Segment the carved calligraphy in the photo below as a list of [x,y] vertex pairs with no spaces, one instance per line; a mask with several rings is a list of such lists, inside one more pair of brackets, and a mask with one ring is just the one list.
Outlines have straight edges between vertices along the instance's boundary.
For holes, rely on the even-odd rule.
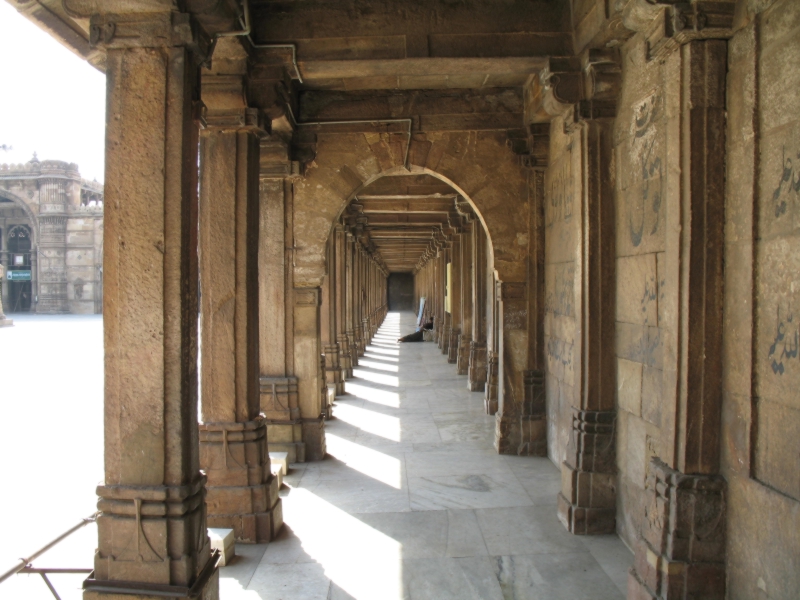
[[787,153],[785,144],[782,149],[783,160],[781,162],[781,170],[780,175],[775,182],[775,186],[771,196],[774,207],[775,218],[777,219],[783,216],[787,211],[787,207],[790,202],[797,202],[800,197],[800,151]]

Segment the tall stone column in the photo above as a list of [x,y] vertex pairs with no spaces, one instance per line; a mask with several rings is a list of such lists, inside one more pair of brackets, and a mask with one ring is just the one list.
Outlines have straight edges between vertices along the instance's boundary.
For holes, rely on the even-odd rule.
[[322,460],[326,452],[322,398],[324,375],[321,367],[320,306],[320,287],[294,288],[294,313],[293,334],[294,372],[298,382],[298,398],[302,431],[302,438],[305,445],[306,459],[311,461]]
[[499,454],[518,454],[522,445],[522,436],[520,416],[524,402],[524,370],[527,360],[527,335],[526,320],[527,302],[526,298],[527,282],[498,282],[498,350],[497,354],[498,366],[498,380],[495,445]]
[[346,326],[346,309],[345,305],[347,281],[345,262],[345,256],[347,249],[345,233],[341,224],[337,224],[334,229],[335,257],[334,271],[337,282],[334,299],[336,318],[336,338],[339,345],[339,358],[342,380],[352,377],[352,364]]
[[636,546],[634,567],[630,570],[628,598],[635,600],[722,599],[726,597],[725,553],[726,549],[726,480],[719,474],[722,395],[722,336],[725,173],[723,162],[714,158],[725,154],[727,42],[723,40],[694,41],[679,47],[666,59],[669,131],[679,131],[687,143],[674,144],[667,155],[667,174],[679,173],[680,182],[673,184],[682,191],[668,197],[665,289],[678,291],[665,300],[664,383],[665,391],[661,417],[664,436],[659,454],[648,464],[642,538]]
[[269,444],[271,450],[287,452],[289,462],[305,462],[306,448],[303,439],[298,396],[298,381],[294,375],[293,328],[293,276],[291,268],[293,247],[292,237],[293,217],[293,180],[298,176],[299,166],[290,160],[288,142],[275,134],[261,141],[259,187],[259,244],[258,248],[260,401],[262,412],[266,415]]
[[457,231],[453,236],[451,256],[452,263],[451,270],[451,288],[449,291],[451,297],[450,308],[450,326],[448,332],[448,363],[455,364],[457,361],[459,346],[459,338],[461,331],[462,308],[461,301],[461,266],[462,262],[461,249],[461,233]]
[[472,341],[473,301],[472,287],[473,267],[472,243],[474,224],[471,217],[471,210],[468,205],[464,208],[458,207],[462,212],[463,218],[466,223],[464,227],[464,232],[461,236],[461,326],[458,340],[457,371],[459,375],[467,375],[469,368],[470,346]]
[[609,343],[615,335],[615,240],[614,185],[612,163],[612,119],[584,119],[576,106],[567,126],[574,128],[577,149],[581,157],[582,196],[581,201],[582,275],[578,314],[581,350],[579,388],[575,399],[580,403],[572,408],[572,424],[565,460],[562,464],[562,490],[558,498],[558,516],[570,532],[577,534],[611,533],[615,531],[616,497],[615,423],[616,419],[616,359],[614,345]]
[[[328,252],[327,263],[329,267],[329,272],[324,279],[322,288],[321,328],[324,361],[325,383],[328,389],[327,396],[327,405],[331,407],[335,396],[344,393],[344,388],[341,371],[338,345],[336,335],[335,294],[339,283],[335,278],[335,241],[332,235],[328,245]],[[331,408],[328,409],[328,417],[332,417]]]
[[345,312],[346,334],[350,351],[350,363],[351,367],[350,376],[352,376],[352,368],[358,365],[358,345],[356,328],[355,323],[355,269],[355,240],[353,236],[350,232],[346,232],[346,245],[345,262],[346,284]]
[[84,597],[88,600],[161,597],[218,599],[218,575],[206,531],[205,475],[200,471],[197,410],[198,265],[197,260],[198,203],[197,199],[198,97],[198,66],[211,42],[186,14],[175,12],[133,14],[91,15],[92,31],[106,32],[101,38],[106,51],[108,121],[106,126],[104,343],[105,353],[104,417],[104,482],[97,487],[99,518],[93,577],[84,581]]
[[545,238],[544,229],[544,169],[529,169],[528,178],[529,186],[529,211],[528,234],[529,246],[527,270],[528,283],[527,298],[527,322],[528,360],[527,369],[524,373],[524,386],[523,403],[520,415],[521,440],[518,455],[546,456],[547,452],[547,426],[546,411],[544,329],[545,316],[544,309],[545,288],[544,267]]
[[470,343],[468,378],[468,390],[473,391],[484,391],[487,377],[486,316],[486,258],[485,254],[486,236],[480,221],[473,224],[472,235],[472,255],[473,273],[471,291],[474,314],[472,324],[472,339]]
[[[496,414],[498,407],[499,381],[499,346],[498,325],[498,284],[493,273],[488,273],[486,285],[487,299],[487,375],[484,400],[486,413],[492,415]],[[489,264],[487,259],[487,270]]]
[[[257,110],[244,107],[231,110],[244,96],[244,80],[225,73],[224,78],[204,70],[202,88],[212,99],[207,102],[207,126],[201,135],[200,223],[201,351],[201,421],[200,430],[201,466],[207,475],[207,505],[209,526],[232,528],[238,541],[260,543],[270,541],[283,524],[277,479],[272,475],[267,447],[267,427],[260,410],[258,335],[258,286],[259,142],[263,131]],[[238,40],[229,39],[218,42],[218,46],[235,45],[244,54]],[[224,97],[230,100],[219,110],[214,105]],[[215,71],[228,61],[214,60]]]

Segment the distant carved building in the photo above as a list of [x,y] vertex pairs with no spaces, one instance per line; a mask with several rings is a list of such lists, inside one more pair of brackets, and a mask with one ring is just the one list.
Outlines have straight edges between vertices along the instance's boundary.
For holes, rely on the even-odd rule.
[[102,313],[103,188],[102,184],[81,179],[77,164],[51,160],[39,161],[35,156],[26,164],[0,164],[0,261],[6,268],[7,273],[0,285],[5,312],[30,312],[50,314],[79,313]]

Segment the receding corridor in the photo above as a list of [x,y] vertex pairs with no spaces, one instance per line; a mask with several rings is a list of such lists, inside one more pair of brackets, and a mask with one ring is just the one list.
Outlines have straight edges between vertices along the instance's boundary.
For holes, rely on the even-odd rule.
[[224,598],[300,600],[348,598],[365,599],[527,599],[566,600],[623,598],[631,555],[617,536],[574,536],[557,519],[556,497],[560,487],[560,471],[546,458],[497,455],[493,447],[495,419],[483,411],[483,393],[467,391],[465,382],[434,343],[396,344],[398,336],[414,330],[414,315],[390,313],[346,384],[347,395],[337,397],[333,420],[326,425],[328,457],[319,463],[294,464],[283,493],[285,528],[276,540],[266,545],[237,545],[238,559],[221,570],[221,594]]

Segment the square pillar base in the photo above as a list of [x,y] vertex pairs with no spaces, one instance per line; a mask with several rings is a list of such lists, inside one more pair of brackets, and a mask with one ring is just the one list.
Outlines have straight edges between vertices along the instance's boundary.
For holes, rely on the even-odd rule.
[[687,600],[698,598],[713,600],[724,600],[726,588],[725,557],[726,535],[726,482],[720,475],[688,475],[672,469],[658,458],[653,458],[650,462],[645,491],[646,499],[641,539],[637,542],[633,569],[629,570],[628,598],[647,600]]
[[195,584],[190,587],[159,585],[155,584],[117,581],[104,581],[89,579],[84,581],[83,600],[162,600],[166,597],[179,599],[194,600],[219,600],[219,572],[216,566],[219,554],[215,552],[211,557],[207,566],[200,574]]
[[306,447],[302,437],[302,427],[301,423],[293,422],[268,422],[267,427],[267,435],[269,450],[271,452],[287,452],[287,463],[301,463],[306,461]]
[[[274,506],[268,511],[259,513],[226,515],[209,515],[207,519],[208,526],[214,528],[233,529],[237,543],[266,543],[274,539],[283,526],[282,500],[278,498]],[[276,483],[279,478],[275,477]]]
[[0,318],[0,328],[5,327],[9,327],[13,326],[13,320],[11,319],[4,318]]

